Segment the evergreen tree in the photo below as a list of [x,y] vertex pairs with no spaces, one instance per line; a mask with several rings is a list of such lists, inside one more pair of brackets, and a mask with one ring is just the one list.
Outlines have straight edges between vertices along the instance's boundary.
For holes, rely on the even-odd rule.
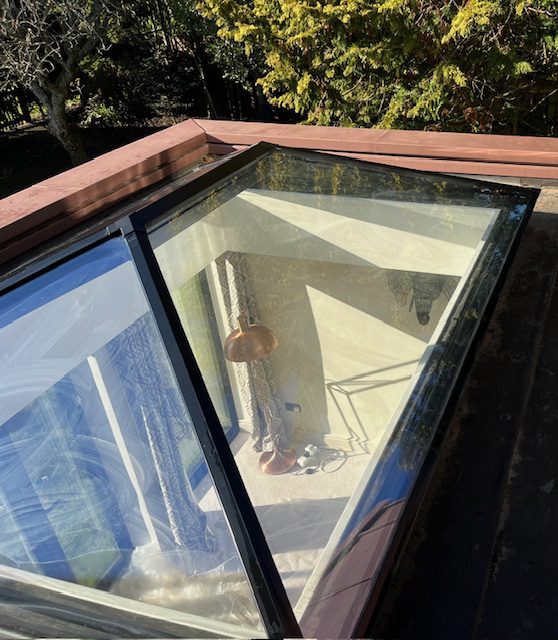
[[466,0],[461,2],[441,0],[200,0],[198,5],[203,14],[217,21],[220,37],[244,44],[247,53],[261,52],[265,59],[266,69],[259,79],[260,85],[274,104],[294,110],[313,124],[481,131],[526,131],[548,132],[551,123],[544,119],[544,108],[558,96],[558,0]]

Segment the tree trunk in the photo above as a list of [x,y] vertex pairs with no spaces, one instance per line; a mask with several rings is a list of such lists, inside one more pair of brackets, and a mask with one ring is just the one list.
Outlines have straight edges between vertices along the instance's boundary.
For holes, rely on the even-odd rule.
[[514,110],[512,117],[512,132],[513,136],[518,134],[519,126],[519,115],[518,110]]
[[194,62],[198,70],[207,102],[209,118],[217,119],[217,112],[215,106],[207,81],[204,68],[204,64],[200,54],[199,56],[197,43],[191,37],[191,48]]
[[74,167],[87,161],[88,157],[80,135],[68,122],[65,107],[65,101],[58,96],[54,96],[52,101],[51,108],[47,107],[49,119],[47,124],[47,128],[51,134],[58,138],[64,147],[69,156]]
[[26,92],[19,87],[16,94],[23,115],[26,121],[29,122],[32,120],[27,99]]
[[225,88],[227,100],[227,105],[229,114],[229,118],[232,120],[236,119],[231,95],[230,82],[227,78],[223,80]]
[[87,161],[88,157],[80,135],[68,122],[65,107],[65,99],[59,93],[47,93],[44,88],[35,85],[30,88],[36,97],[45,108],[48,116],[47,130],[59,140],[70,157],[72,164],[76,166]]

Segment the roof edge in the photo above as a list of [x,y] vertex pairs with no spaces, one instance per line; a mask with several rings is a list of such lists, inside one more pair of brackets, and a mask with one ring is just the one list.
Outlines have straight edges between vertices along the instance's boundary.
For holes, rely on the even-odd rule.
[[367,161],[427,171],[548,180],[558,180],[558,139],[509,136],[350,128],[233,121],[190,119],[119,148],[0,200],[0,263],[26,251],[150,186],[201,160],[208,153],[224,154],[263,141],[273,144],[343,155]]
[[[481,172],[485,175],[506,175],[506,165],[510,165],[508,175],[517,176],[516,164],[531,167],[529,177],[552,178],[558,179],[558,139],[500,135],[402,130],[390,130],[338,127],[310,126],[298,124],[286,124],[194,119],[196,123],[205,131],[209,145],[230,145],[234,147],[250,145],[263,140],[275,144],[300,148],[348,154],[364,159],[368,156],[375,162],[399,164],[376,156],[391,158],[407,158],[416,160],[412,168],[439,171],[438,167],[430,167],[432,161],[449,160],[459,162],[486,163]],[[497,172],[490,172],[490,164],[499,164]],[[419,160],[425,162],[424,166],[416,165]]]

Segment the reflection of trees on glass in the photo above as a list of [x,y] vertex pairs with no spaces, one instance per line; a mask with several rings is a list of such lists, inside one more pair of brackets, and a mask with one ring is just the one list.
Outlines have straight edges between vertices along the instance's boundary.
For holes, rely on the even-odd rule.
[[432,174],[417,172],[364,162],[358,164],[335,159],[328,154],[298,154],[277,149],[257,163],[255,170],[258,180],[250,187],[280,191],[345,196],[394,201],[427,203],[431,205],[494,207],[500,209],[509,207],[509,191],[506,186],[492,185],[487,189],[486,184],[466,181],[448,176],[433,178]]
[[[229,405],[230,399],[230,390],[224,382],[226,375],[225,362],[218,348],[219,338],[215,328],[216,322],[205,273],[202,271],[171,293],[172,297],[214,406],[223,428],[227,431],[233,427],[233,420]],[[200,451],[192,448],[187,440],[183,439],[179,443],[180,452],[183,461],[191,476],[202,462]]]
[[404,306],[409,302],[409,312],[414,308],[420,325],[427,325],[430,321],[430,314],[434,301],[444,294],[449,300],[459,281],[459,277],[434,274],[393,270],[387,270],[386,274],[389,286],[400,306]]

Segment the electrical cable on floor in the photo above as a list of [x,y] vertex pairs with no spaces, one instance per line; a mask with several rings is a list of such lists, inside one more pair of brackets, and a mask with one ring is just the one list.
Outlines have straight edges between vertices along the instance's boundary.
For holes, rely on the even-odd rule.
[[337,471],[344,465],[348,458],[347,452],[340,449],[309,444],[305,447],[302,455],[297,460],[298,468],[292,475],[298,475],[313,474],[321,470],[326,473],[333,473]]

